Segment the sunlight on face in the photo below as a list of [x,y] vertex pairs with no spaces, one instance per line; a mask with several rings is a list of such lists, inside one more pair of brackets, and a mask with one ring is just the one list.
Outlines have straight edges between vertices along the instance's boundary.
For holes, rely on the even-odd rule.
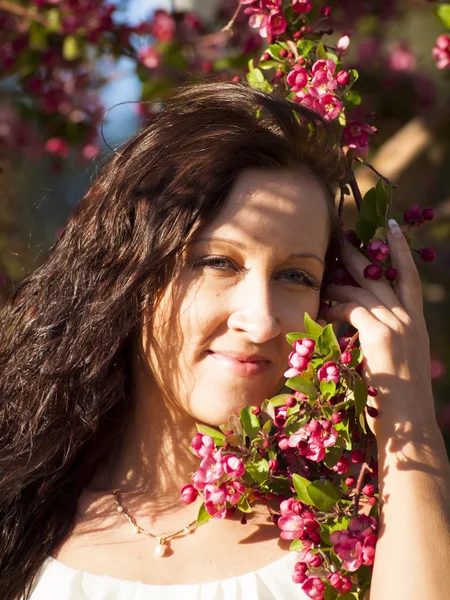
[[143,335],[145,353],[158,384],[171,400],[197,420],[216,425],[224,423],[244,405],[260,405],[263,400],[276,394],[282,387],[290,348],[285,335],[292,331],[302,331],[305,310],[313,319],[317,316],[325,255],[329,238],[329,218],[323,190],[317,181],[306,174],[292,171],[248,170],[239,176],[223,209],[216,219],[201,232],[187,250],[180,276],[166,292],[155,316],[153,331]]

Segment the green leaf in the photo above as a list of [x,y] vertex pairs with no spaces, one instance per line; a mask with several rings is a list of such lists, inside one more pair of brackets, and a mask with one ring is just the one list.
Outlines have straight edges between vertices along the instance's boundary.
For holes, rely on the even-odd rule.
[[44,51],[47,47],[47,40],[48,30],[42,24],[32,21],[29,28],[29,45],[30,49]]
[[310,497],[308,493],[308,488],[311,484],[311,482],[299,475],[294,473],[292,478],[295,489],[298,497],[300,501],[308,505],[314,505],[314,503]]
[[247,74],[247,80],[250,86],[256,89],[263,91],[272,92],[273,88],[265,78],[261,70],[256,68],[255,68]]
[[338,58],[334,53],[330,52],[326,52],[326,58],[333,60],[333,62],[337,64],[338,60]]
[[267,460],[263,458],[263,459],[254,462],[250,462],[246,464],[246,470],[252,477],[257,483],[262,483],[268,478],[269,474],[269,468]]
[[279,63],[276,61],[272,60],[269,60],[265,61],[260,61],[258,64],[258,68],[261,69],[266,70],[278,67]]
[[223,446],[227,437],[223,433],[205,425],[201,425],[197,424],[196,427],[199,432],[209,436],[213,439],[215,444],[219,446]]
[[367,434],[366,426],[366,422],[364,413],[361,413],[359,416],[359,422],[364,434]]
[[375,225],[384,225],[384,222],[379,223],[379,220],[377,208],[377,201],[376,192],[375,188],[370,188],[367,192],[364,197],[361,204],[360,212],[359,216],[362,221],[367,221]]
[[352,388],[354,394],[356,414],[357,417],[363,412],[366,405],[367,399],[367,386],[362,379],[361,380],[359,377],[354,380]]
[[349,368],[353,368],[360,364],[363,359],[364,355],[360,348],[355,348],[350,351],[350,352],[352,356],[352,362],[347,365]]
[[304,319],[304,323],[306,332],[312,339],[317,340],[324,329],[318,324],[310,318],[309,314],[305,312]]
[[242,423],[244,429],[251,439],[257,436],[261,427],[260,422],[257,416],[252,413],[253,407],[246,406],[241,409],[240,414],[240,419]]
[[351,81],[351,85],[356,82],[359,77],[359,73],[358,72],[356,69],[350,69],[348,70],[350,77]]
[[358,600],[358,593],[348,592],[346,593],[338,596],[339,600]]
[[358,106],[360,105],[362,100],[361,95],[357,92],[353,90],[350,89],[347,93],[345,97],[345,104],[346,104],[348,108]]
[[72,61],[77,59],[81,56],[82,50],[81,44],[79,38],[73,35],[69,35],[64,38],[62,49],[63,58],[68,61]]
[[323,379],[320,383],[320,389],[321,393],[324,397],[326,399],[330,398],[335,395],[336,390],[336,386],[335,382],[328,382],[324,380]]
[[338,462],[342,455],[343,450],[339,446],[335,446],[327,449],[326,454],[322,462],[330,469],[335,466],[337,462]]
[[343,596],[340,596],[338,590],[332,587],[330,583],[326,581],[326,586],[323,598],[323,600],[337,600],[335,599],[340,598]]
[[273,405],[271,406],[278,407],[283,406],[286,404],[286,400],[291,397],[292,397],[292,394],[280,394],[276,396],[275,396],[268,401]]
[[205,523],[210,519],[213,517],[209,514],[206,509],[204,504],[203,502],[199,509],[199,511],[197,517],[197,526],[199,526]]
[[450,4],[446,3],[447,4],[440,4],[435,10],[436,14],[446,28],[450,29]]
[[298,41],[297,42],[297,47],[298,53],[306,58],[307,58],[310,52],[315,48],[315,44],[313,41],[309,40],[300,40]]
[[340,349],[339,344],[333,329],[332,324],[327,324],[320,335],[317,341],[318,342],[319,350],[322,354],[326,356],[331,352],[336,356],[336,361],[340,355]]
[[292,332],[293,333],[288,333],[286,336],[288,343],[292,345],[294,342],[300,339],[312,337],[308,333]]
[[338,489],[334,485],[327,481],[324,482],[316,481],[308,485],[307,492],[316,507],[325,512],[329,512],[341,498],[341,495]]
[[294,539],[290,545],[289,550],[292,551],[298,551],[303,549],[304,547],[303,541],[299,539]]
[[356,223],[355,227],[355,231],[360,240],[367,243],[372,239],[376,230],[376,225],[368,221],[361,220]]
[[244,495],[243,494],[237,504],[237,507],[241,512],[246,513],[252,513],[252,509],[250,505],[246,496]]
[[347,122],[346,116],[344,111],[343,111],[339,114],[338,121],[341,126],[345,127],[345,126]]
[[389,214],[389,210],[391,202],[391,187],[390,185],[387,191],[381,178],[380,178],[376,185],[377,211],[379,216],[383,219],[383,225],[387,219]]
[[326,60],[327,58],[327,53],[324,46],[322,42],[319,42],[318,47],[317,45],[316,56],[317,60]]
[[57,8],[53,8],[47,11],[47,29],[49,33],[55,32],[59,30],[61,22],[60,19],[60,12]]
[[300,376],[296,376],[287,380],[286,383],[287,386],[308,396],[309,400],[315,400],[317,397],[317,391],[314,383],[310,380],[309,376],[302,375]]

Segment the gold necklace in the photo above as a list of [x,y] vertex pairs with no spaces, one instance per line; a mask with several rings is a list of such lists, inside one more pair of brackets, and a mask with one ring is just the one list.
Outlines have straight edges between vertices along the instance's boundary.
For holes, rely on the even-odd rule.
[[175,532],[162,535],[155,535],[141,527],[137,523],[134,517],[126,511],[121,502],[120,491],[117,489],[113,489],[112,494],[114,495],[116,506],[116,510],[126,518],[128,522],[132,525],[134,533],[138,534],[142,533],[149,537],[157,540],[157,544],[155,548],[155,553],[158,557],[162,557],[165,554],[168,542],[176,536],[189,534],[195,531],[197,526],[197,521],[195,520],[190,523],[186,526]]

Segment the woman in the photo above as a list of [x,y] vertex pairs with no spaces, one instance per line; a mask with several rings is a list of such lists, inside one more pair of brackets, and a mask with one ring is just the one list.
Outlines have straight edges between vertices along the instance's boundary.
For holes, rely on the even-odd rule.
[[[419,279],[406,241],[392,229],[388,239],[400,280],[395,294],[386,281],[366,281],[361,275],[367,260],[344,245],[334,209],[334,195],[339,174],[339,156],[321,119],[300,106],[239,84],[205,83],[181,90],[151,122],[112,159],[81,202],[48,261],[20,286],[2,318],[1,371],[1,468],[0,505],[2,528],[0,598],[8,600],[29,596],[34,600],[218,598],[279,599],[307,597],[290,579],[296,556],[286,551],[264,505],[258,506],[245,528],[236,516],[194,528],[198,505],[181,505],[178,492],[198,462],[187,450],[197,422],[220,425],[245,405],[256,405],[281,390],[289,347],[284,335],[301,327],[305,310],[316,319],[321,297],[338,301],[325,315],[330,322],[346,321],[358,328],[367,362],[364,377],[381,391],[375,400],[381,416],[371,424],[378,438],[383,513],[370,600],[393,598],[443,598],[444,576],[450,558],[448,501],[449,469],[442,438],[436,425],[430,381],[428,339],[422,311]],[[342,250],[345,263],[361,288],[327,285],[326,273]],[[163,559],[155,554],[156,536],[177,533]]]

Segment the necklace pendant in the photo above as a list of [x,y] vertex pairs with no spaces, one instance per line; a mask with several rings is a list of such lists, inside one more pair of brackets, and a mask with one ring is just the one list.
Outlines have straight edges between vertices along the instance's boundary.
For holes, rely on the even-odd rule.
[[165,545],[163,540],[158,539],[158,543],[155,548],[155,553],[158,557],[162,557],[165,553],[166,549],[166,545]]

